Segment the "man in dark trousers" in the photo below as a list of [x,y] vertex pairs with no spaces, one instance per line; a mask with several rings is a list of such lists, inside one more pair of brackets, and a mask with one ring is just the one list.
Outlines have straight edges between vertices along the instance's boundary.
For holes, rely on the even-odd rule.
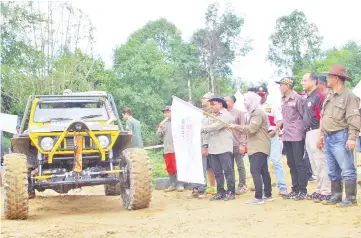
[[[328,73],[328,77],[327,82],[329,87],[332,88],[332,93],[328,94],[323,106],[321,114],[321,133],[319,139],[319,147],[324,147],[328,169],[328,174],[331,181],[331,199],[323,201],[323,204],[328,205],[336,204],[340,207],[347,207],[357,205],[356,195],[357,187],[357,176],[354,159],[353,151],[356,145],[356,139],[360,132],[361,123],[359,109],[359,103],[357,97],[345,85],[345,81],[351,81],[351,79],[347,74],[346,69],[340,65],[332,65]],[[343,181],[345,185],[346,198],[342,201],[343,185]]]
[[[244,155],[246,151],[247,140],[247,136],[233,129],[233,155],[235,163],[236,163],[239,176],[239,183],[236,192],[237,196],[245,193],[247,188],[246,185],[246,172],[243,159]],[[234,124],[241,125],[245,125],[245,113],[238,110],[233,107],[236,101],[236,97],[233,95],[228,95],[224,97],[227,104],[227,109],[231,114],[234,118]]]
[[305,160],[303,159],[305,142],[304,137],[303,110],[303,100],[301,96],[296,93],[293,89],[295,85],[295,79],[291,77],[286,77],[275,83],[280,84],[280,90],[283,96],[281,100],[283,120],[283,130],[282,139],[284,143],[285,151],[287,159],[287,163],[290,169],[292,181],[292,191],[287,195],[282,198],[289,199],[302,200],[307,199],[307,186],[308,182],[307,175],[307,166]]
[[[211,159],[211,166],[214,172],[217,184],[217,194],[211,198],[211,201],[216,200],[235,200],[235,178],[233,164],[233,144],[232,131],[228,129],[226,124],[223,124],[221,121],[225,122],[230,124],[233,123],[233,117],[227,110],[227,105],[222,97],[213,97],[209,100],[213,113],[213,115],[221,120],[219,121],[212,119],[211,120],[210,124],[202,126],[201,133],[209,133],[208,144],[208,152]],[[224,178],[226,178],[228,191],[226,192],[224,188]]]
[[315,202],[321,202],[330,198],[331,191],[331,187],[329,177],[328,179],[326,160],[324,151],[317,147],[320,123],[320,115],[322,108],[324,100],[324,96],[319,90],[317,86],[318,82],[318,78],[316,74],[312,73],[306,73],[303,77],[302,81],[302,85],[307,95],[305,101],[304,106],[303,119],[306,136],[305,142],[307,151],[312,169],[316,177],[316,181],[317,185],[316,189],[311,197]]

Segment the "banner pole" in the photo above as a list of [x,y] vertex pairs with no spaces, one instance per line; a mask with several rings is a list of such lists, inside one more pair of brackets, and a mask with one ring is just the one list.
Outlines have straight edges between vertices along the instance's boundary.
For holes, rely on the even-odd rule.
[[185,101],[175,96],[171,96],[174,98],[176,98],[176,99],[190,107],[191,107],[197,110],[207,117],[212,118],[214,120],[219,122],[224,125],[229,129],[229,127],[232,125],[216,117],[211,114],[200,109]]

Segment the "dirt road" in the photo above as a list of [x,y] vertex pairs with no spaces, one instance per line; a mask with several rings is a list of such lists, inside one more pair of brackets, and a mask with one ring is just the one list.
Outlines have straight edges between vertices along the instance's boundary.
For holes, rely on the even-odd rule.
[[187,199],[189,192],[165,194],[161,191],[154,191],[152,206],[148,209],[133,211],[124,210],[118,197],[104,197],[102,186],[85,188],[79,194],[59,195],[52,191],[40,193],[36,199],[30,201],[30,215],[28,221],[11,221],[1,219],[1,238],[18,237],[49,237],[53,238],[76,237],[102,238],[109,237],[243,237],[296,237],[361,238],[361,206],[348,209],[342,209],[330,206],[325,206],[308,201],[285,201],[278,197],[273,201],[263,205],[249,205],[244,203],[251,198],[253,193],[249,192],[239,197],[234,201],[224,202],[226,201],[211,202],[207,200]]

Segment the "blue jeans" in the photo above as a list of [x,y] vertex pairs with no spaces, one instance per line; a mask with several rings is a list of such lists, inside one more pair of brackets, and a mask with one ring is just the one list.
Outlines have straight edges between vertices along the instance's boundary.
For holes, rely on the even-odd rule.
[[360,138],[361,138],[359,135],[356,139],[356,152],[361,152],[361,142]]
[[335,182],[343,180],[346,181],[357,181],[357,175],[355,166],[354,161],[354,156],[353,152],[348,150],[346,147],[346,143],[348,139],[348,130],[343,130],[331,135],[325,135],[325,152],[328,169],[328,175],[331,181]]
[[285,178],[284,169],[281,160],[282,154],[281,147],[281,143],[277,135],[273,137],[270,137],[271,143],[271,149],[269,157],[268,156],[268,161],[271,160],[273,165],[276,179],[276,182],[278,189],[287,189],[287,187]]

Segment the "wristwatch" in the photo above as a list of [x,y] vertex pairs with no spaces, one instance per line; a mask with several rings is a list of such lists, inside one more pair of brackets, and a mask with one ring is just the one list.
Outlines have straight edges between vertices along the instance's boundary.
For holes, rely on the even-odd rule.
[[208,148],[208,144],[206,144],[201,147],[205,148]]

